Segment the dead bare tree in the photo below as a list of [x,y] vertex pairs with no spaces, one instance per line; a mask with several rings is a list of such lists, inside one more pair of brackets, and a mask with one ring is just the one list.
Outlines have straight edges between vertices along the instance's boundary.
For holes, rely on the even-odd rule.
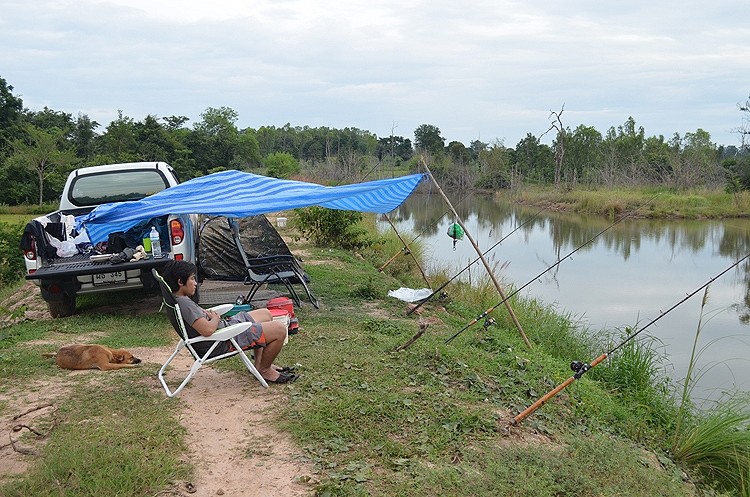
[[740,111],[744,113],[741,125],[732,131],[739,135],[740,139],[740,150],[745,150],[750,147],[750,95],[744,103],[738,103],[737,105]]
[[566,130],[565,129],[562,122],[561,117],[564,111],[564,103],[559,112],[551,111],[549,117],[553,119],[550,128],[541,135],[539,139],[552,130],[556,130],[556,137],[554,146],[555,152],[555,165],[554,182],[556,186],[560,184],[561,178],[561,174],[564,158],[564,146]]

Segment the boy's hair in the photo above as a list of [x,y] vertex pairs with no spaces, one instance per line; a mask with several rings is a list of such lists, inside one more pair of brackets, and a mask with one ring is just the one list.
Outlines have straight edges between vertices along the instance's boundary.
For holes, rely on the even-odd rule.
[[159,271],[167,284],[174,293],[179,289],[179,283],[185,284],[191,275],[196,275],[198,271],[194,263],[182,260],[171,260]]

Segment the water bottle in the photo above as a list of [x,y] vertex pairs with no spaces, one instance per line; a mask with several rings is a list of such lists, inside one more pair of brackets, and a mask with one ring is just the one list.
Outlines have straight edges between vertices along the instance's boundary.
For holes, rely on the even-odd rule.
[[159,234],[155,227],[152,226],[150,233],[149,232],[149,237],[151,241],[152,253],[153,258],[161,258],[162,254]]

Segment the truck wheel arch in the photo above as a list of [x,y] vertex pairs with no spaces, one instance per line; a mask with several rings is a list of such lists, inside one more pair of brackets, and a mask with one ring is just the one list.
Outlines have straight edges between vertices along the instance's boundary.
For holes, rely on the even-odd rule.
[[49,313],[54,318],[67,317],[74,314],[76,307],[76,299],[75,295],[63,294],[63,298],[60,300],[49,301],[47,302]]

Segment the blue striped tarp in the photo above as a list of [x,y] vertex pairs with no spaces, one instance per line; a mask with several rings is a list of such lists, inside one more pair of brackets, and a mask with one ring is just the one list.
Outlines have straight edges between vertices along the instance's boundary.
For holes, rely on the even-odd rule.
[[159,216],[170,214],[182,215],[191,214],[217,215],[238,218],[315,205],[334,209],[381,213],[387,213],[399,206],[415,189],[423,178],[424,174],[415,174],[401,177],[333,187],[328,187],[312,183],[272,178],[234,170],[216,173],[193,179],[137,201],[123,202],[100,205],[88,214],[77,218],[78,225],[85,228],[92,243],[106,241],[110,233],[125,231],[139,222]]

